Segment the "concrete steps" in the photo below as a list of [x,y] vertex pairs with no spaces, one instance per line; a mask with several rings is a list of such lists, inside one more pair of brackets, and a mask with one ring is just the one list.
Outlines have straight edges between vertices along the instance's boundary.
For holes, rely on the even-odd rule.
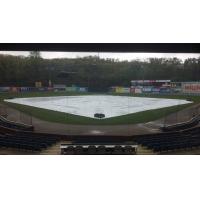
[[42,155],[60,155],[61,153],[60,149],[60,145],[64,143],[65,144],[69,144],[72,142],[68,141],[61,141],[59,142],[58,142],[54,145],[44,150],[39,154]]
[[137,155],[156,155],[156,153],[155,153],[151,150],[146,148],[146,147],[139,145],[138,146],[137,151]]

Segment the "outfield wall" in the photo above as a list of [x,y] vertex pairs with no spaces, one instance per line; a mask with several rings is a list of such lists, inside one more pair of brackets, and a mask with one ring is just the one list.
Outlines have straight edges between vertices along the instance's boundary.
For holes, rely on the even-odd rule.
[[22,92],[35,92],[42,91],[40,92],[47,91],[59,91],[76,92],[87,92],[88,90],[88,88],[84,87],[68,87],[61,85],[56,85],[53,87],[0,87],[0,92],[11,92],[15,93]]
[[169,85],[165,86],[131,86],[130,88],[120,87],[112,87],[110,88],[110,92],[118,93],[122,93],[141,94],[175,94],[182,95],[180,94],[187,95],[200,95],[200,82],[172,82],[170,86]]
[[[173,94],[180,94],[186,95],[184,94],[191,95],[200,95],[200,82],[182,82],[177,85],[173,85],[172,87],[166,87],[146,86],[141,86],[121,87],[122,86],[111,87],[109,91],[113,93],[122,94]],[[12,92],[14,93],[19,92],[23,92],[50,91],[57,91],[78,92],[88,92],[88,88],[86,87],[79,87],[77,86],[67,87],[64,85],[60,85],[56,84],[58,85],[54,85],[54,87],[16,87],[15,86],[9,87],[0,87],[0,92]]]
[[109,91],[114,93],[118,93],[121,94],[119,93],[123,94],[130,93],[130,88],[128,87],[114,86],[116,87],[110,87]]

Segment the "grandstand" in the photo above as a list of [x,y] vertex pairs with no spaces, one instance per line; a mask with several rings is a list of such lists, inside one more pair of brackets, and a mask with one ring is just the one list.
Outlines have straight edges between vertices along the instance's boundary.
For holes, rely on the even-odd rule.
[[[34,152],[41,152],[49,148],[59,142],[63,141],[71,142],[68,144],[61,144],[60,148],[59,150],[61,154],[67,155],[71,154],[79,155],[96,154],[105,155],[109,154],[122,155],[122,154],[131,155],[136,154],[137,146],[131,142],[130,137],[126,137],[120,136],[114,138],[114,140],[112,136],[94,136],[88,135],[84,136],[76,135],[62,135],[56,134],[40,133],[32,131],[24,131],[20,130],[21,128],[19,123],[17,128],[14,123],[9,124],[8,120],[7,123],[0,126],[0,148],[11,148],[17,150],[29,151],[30,154],[34,154]],[[21,125],[24,127],[24,124]]]
[[33,131],[33,127],[25,124],[15,123],[11,121],[4,119],[1,118],[0,123],[0,148],[11,148],[17,150],[30,151],[30,155],[31,154],[33,154],[31,152],[40,152],[48,148],[56,143],[61,139],[58,135],[54,135],[41,133],[37,133]]
[[57,142],[59,139],[58,137],[41,134],[27,133],[22,132],[18,132],[13,134],[10,134],[5,132],[1,132],[0,135],[0,147],[13,148],[20,150],[24,150],[35,151],[39,152],[45,149],[46,149]]
[[182,131],[164,133],[160,134],[144,135],[134,137],[134,141],[138,144],[142,145],[142,146],[146,147],[156,153],[159,153],[172,152],[172,154],[176,153],[177,150],[189,150],[200,147],[200,127],[196,127],[194,128]]
[[139,135],[122,136],[94,135],[72,135],[68,134],[64,135],[58,134],[53,134],[34,132],[33,129],[28,131],[25,129],[30,129],[30,126],[28,125],[17,123],[17,124],[1,118],[0,131],[0,148],[9,148],[26,151],[29,151],[30,154],[34,154],[34,152],[41,152],[45,150],[58,143],[60,144],[58,151],[60,151],[60,154],[67,155],[95,155],[93,154],[102,155],[132,155],[140,153],[138,149],[138,145],[146,148],[152,151],[157,154],[160,154],[168,152],[175,153],[179,150],[188,150],[195,149],[200,147],[200,126],[198,125],[199,122],[199,116],[195,118],[198,123],[193,124],[194,118],[190,122],[186,122],[183,127],[179,124],[171,126],[170,129],[165,132],[156,133]]

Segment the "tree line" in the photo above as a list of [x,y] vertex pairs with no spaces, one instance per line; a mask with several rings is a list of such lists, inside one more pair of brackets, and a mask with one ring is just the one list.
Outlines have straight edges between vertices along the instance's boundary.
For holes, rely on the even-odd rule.
[[[81,58],[73,58],[45,59],[41,57],[39,52],[30,52],[30,56],[26,57],[22,56],[0,55],[0,86],[34,86],[36,81],[41,81],[44,86],[48,86],[49,79],[54,84],[65,84],[69,86],[76,85],[84,87],[89,87],[89,91],[104,91],[111,86],[130,86],[130,80],[139,80],[146,79],[150,80],[163,79],[169,79],[173,81],[200,81],[200,58],[190,58],[183,61],[177,58],[150,58],[144,61],[140,60],[125,61],[121,61],[114,59],[103,59],[96,56],[92,56]],[[68,76],[60,76],[61,72],[65,72]]]

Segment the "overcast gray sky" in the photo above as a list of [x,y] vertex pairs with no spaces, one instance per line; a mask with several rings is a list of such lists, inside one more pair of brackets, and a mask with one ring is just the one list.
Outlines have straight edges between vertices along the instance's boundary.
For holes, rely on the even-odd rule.
[[[200,57],[200,54],[184,53],[99,53],[99,54],[96,52],[93,53],[89,52],[41,52],[41,56],[44,58],[50,58],[48,59],[59,58],[72,58],[90,56],[99,55],[100,58],[110,58],[122,60],[129,60],[140,59],[142,60],[147,58],[154,57],[160,58],[162,57],[171,58],[176,57],[181,59],[184,60],[188,58],[196,58]],[[22,52],[16,51],[0,51],[0,54],[20,55],[24,56],[28,56],[30,52],[26,51],[20,51]]]

